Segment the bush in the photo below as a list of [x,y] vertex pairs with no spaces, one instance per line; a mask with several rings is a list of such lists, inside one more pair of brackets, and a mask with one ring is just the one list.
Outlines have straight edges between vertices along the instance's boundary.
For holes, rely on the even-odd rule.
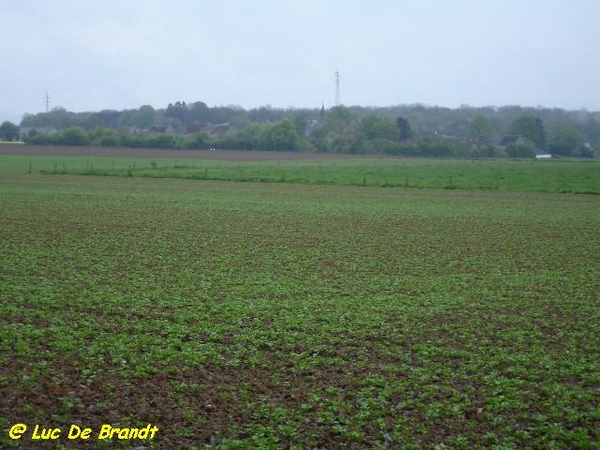
[[78,146],[86,146],[90,144],[90,139],[88,135],[83,128],[78,126],[76,127],[71,127],[51,135],[52,141],[55,145]]
[[368,152],[372,153],[398,154],[400,143],[389,139],[377,138],[369,141],[368,148]]
[[106,147],[114,147],[118,146],[119,142],[118,136],[114,135],[104,135],[100,140],[100,145]]
[[227,150],[235,150],[239,148],[239,144],[238,141],[234,135],[228,133],[220,138],[213,140],[210,146],[218,149]]
[[26,142],[38,145],[55,145],[78,146],[85,146],[90,145],[90,138],[83,128],[79,127],[71,127],[61,131],[49,134],[38,134],[26,139]]
[[418,154],[414,156],[431,156],[435,157],[454,156],[459,152],[457,146],[451,142],[442,140],[436,140],[424,139],[424,140],[417,142],[416,150]]
[[148,138],[148,134],[144,132],[140,132],[132,135],[128,135],[124,136],[123,141],[123,145],[128,147],[137,148],[147,147],[149,145],[147,144]]
[[25,142],[28,143],[36,145],[49,145],[53,144],[53,134],[35,134],[25,138]]
[[167,149],[175,149],[177,146],[177,142],[174,136],[170,134],[152,134],[147,137],[146,142],[146,146],[150,148]]
[[179,138],[178,147],[188,149],[197,149],[195,150],[205,149],[209,148],[208,136],[203,133],[196,133],[188,135]]

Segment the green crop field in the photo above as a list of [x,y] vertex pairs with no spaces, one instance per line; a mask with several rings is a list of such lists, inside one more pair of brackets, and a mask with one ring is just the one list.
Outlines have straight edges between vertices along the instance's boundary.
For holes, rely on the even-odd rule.
[[[536,191],[542,178],[551,191],[598,192],[598,163],[553,162],[463,162],[461,166],[432,161],[430,170],[442,173],[441,190],[370,186],[405,184],[385,181],[381,171],[407,171],[426,162],[398,160],[399,168],[378,160],[363,164],[374,173],[356,172],[358,183],[333,183],[334,169],[358,164],[327,162],[326,182],[319,185],[319,162],[254,163],[184,162],[138,160],[131,176],[74,176],[74,170],[121,170],[135,161],[82,159],[0,156],[0,448],[238,449],[596,449],[600,447],[600,196]],[[148,177],[147,171],[162,171],[209,173],[223,166],[233,173],[268,167],[281,182],[261,183]],[[118,427],[159,427],[153,440],[99,439],[102,424]],[[458,175],[446,175],[448,167],[481,176],[478,170],[504,173],[502,184],[478,191],[478,185],[462,186]],[[290,178],[304,165],[317,169],[315,183],[293,184]],[[35,425],[63,430],[58,439],[32,440],[30,432]],[[90,439],[67,440],[67,431],[72,424],[93,429]],[[18,422],[29,427],[22,439],[11,439],[9,433]],[[423,168],[410,173],[408,187],[422,174]]]
[[230,161],[203,159],[137,158],[59,157],[14,155],[3,157],[5,164],[19,171],[58,175],[83,175],[150,178],[168,178],[252,182],[382,187],[399,187],[536,192],[550,192],[600,194],[600,162],[596,160],[482,160],[403,158],[354,158],[337,160],[323,159],[304,160]]

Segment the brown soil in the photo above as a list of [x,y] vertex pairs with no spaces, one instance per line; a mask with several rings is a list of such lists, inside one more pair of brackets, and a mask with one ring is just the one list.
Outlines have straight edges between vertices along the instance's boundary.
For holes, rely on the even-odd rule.
[[93,147],[47,146],[0,144],[0,154],[15,155],[79,156],[96,157],[118,157],[151,158],[205,159],[239,161],[291,160],[340,159],[357,158],[355,156],[336,154],[322,154],[294,152],[253,151],[231,150],[170,150],[139,148],[115,147]]

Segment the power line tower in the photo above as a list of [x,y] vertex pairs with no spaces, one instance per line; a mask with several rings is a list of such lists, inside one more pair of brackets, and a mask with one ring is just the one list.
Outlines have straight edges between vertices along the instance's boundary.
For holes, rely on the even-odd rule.
[[48,92],[46,92],[45,99],[45,103],[46,113],[50,112],[49,111],[50,105],[50,97]]
[[335,105],[340,107],[341,103],[340,80],[340,78],[339,69],[338,71],[337,69],[334,75],[335,85]]

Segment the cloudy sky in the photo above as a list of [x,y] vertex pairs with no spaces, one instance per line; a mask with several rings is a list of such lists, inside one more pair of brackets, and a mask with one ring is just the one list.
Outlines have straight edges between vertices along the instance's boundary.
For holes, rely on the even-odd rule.
[[418,103],[455,107],[466,103],[474,106],[514,104],[579,109],[600,110],[600,0],[174,0],[164,1],[142,0],[0,0],[0,38],[3,50],[0,59],[0,120],[20,121],[21,115],[45,110],[44,95],[49,92],[51,107],[62,106],[73,111],[136,108],[147,103],[159,109],[176,100],[203,101],[211,106],[235,104],[248,108],[269,104],[276,107],[319,107],[322,101],[330,107],[335,100],[334,71],[340,71],[342,102],[347,105],[379,106]]

